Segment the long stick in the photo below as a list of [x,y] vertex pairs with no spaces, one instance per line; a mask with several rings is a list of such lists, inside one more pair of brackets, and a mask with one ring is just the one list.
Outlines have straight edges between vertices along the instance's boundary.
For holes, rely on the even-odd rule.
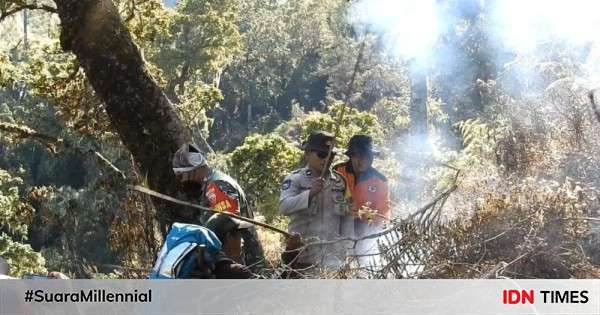
[[230,213],[217,211],[210,208],[205,207],[201,206],[188,202],[177,199],[167,195],[163,194],[142,186],[137,185],[132,187],[136,191],[177,204],[194,208],[204,211],[215,213],[220,213],[237,219],[243,221],[265,228],[279,233],[291,238],[295,236],[283,230],[277,228],[273,226],[244,217],[240,216]]
[[[365,38],[362,42],[354,67],[352,76],[350,81],[345,99],[339,116],[338,117],[332,145],[329,148],[327,156],[326,161],[330,160],[335,144],[335,141],[339,134],[340,127],[345,114],[348,102],[352,93],[355,80],[363,54],[366,42],[366,34]],[[323,179],[329,167],[325,167],[322,171],[320,178]]]

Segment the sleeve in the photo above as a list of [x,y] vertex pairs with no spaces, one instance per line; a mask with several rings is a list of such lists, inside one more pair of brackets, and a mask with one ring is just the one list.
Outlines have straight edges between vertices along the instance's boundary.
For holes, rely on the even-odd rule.
[[247,266],[239,264],[232,260],[228,258],[223,258],[218,260],[215,264],[215,269],[214,271],[216,279],[250,279],[254,277],[253,273],[250,270]]
[[345,182],[345,198],[348,200],[352,200],[352,192],[353,180],[349,177],[351,176],[345,169],[345,164],[339,164],[335,169],[336,172],[342,177]]
[[302,191],[293,176],[287,176],[282,183],[280,196],[279,203],[279,210],[281,214],[286,215],[290,215],[296,212],[303,210],[308,209],[309,205],[309,190]]
[[240,214],[240,209],[239,204],[238,195],[234,188],[230,185],[224,182],[213,182],[208,184],[206,191],[205,196],[209,203],[209,207],[217,211],[223,212],[223,211],[235,214]]

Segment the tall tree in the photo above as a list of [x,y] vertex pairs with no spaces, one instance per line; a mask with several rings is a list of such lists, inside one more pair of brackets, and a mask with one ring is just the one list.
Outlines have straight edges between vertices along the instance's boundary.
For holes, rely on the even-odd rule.
[[414,60],[411,62],[409,74],[410,78],[411,90],[410,113],[410,130],[411,134],[420,136],[427,137],[427,126],[428,122],[427,109],[427,101],[428,97],[427,78],[426,73],[422,66],[419,65],[418,61]]
[[442,124],[441,129],[447,136],[449,144],[454,147],[459,146],[458,133],[452,128],[454,124],[463,120],[479,116],[484,110],[486,105],[482,95],[481,83],[487,81],[493,76],[491,43],[488,39],[489,34],[486,29],[489,17],[483,2],[476,0],[443,0],[446,19],[442,36],[437,48],[437,60],[438,78],[436,84],[440,99],[443,103],[443,110],[448,116],[448,120]]
[[[170,156],[182,143],[190,139],[172,108],[171,103],[149,73],[141,54],[124,25],[115,6],[111,0],[55,0],[56,6],[61,22],[61,45],[63,49],[74,53],[98,96],[106,105],[106,110],[113,126],[117,131],[122,141],[129,150],[152,188],[167,193],[173,193],[176,188],[174,176],[170,167]],[[163,227],[173,219],[169,214],[161,217]],[[157,200],[157,207],[165,209],[163,204]]]

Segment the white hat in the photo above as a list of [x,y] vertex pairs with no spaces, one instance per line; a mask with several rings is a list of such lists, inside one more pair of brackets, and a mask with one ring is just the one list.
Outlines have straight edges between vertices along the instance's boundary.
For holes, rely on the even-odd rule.
[[180,173],[192,171],[203,166],[207,165],[206,159],[205,159],[200,150],[195,144],[188,142],[181,146],[175,153],[172,160],[172,168],[175,173]]

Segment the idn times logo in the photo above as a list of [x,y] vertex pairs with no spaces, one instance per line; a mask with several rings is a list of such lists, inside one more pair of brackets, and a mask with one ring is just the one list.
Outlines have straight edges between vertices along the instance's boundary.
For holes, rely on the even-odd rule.
[[[537,302],[540,302],[540,296],[541,298],[541,303],[560,304],[577,304],[579,303],[584,304],[589,301],[588,292],[587,290],[539,290],[537,296]],[[502,304],[536,304],[536,290],[520,290],[511,289],[502,291]]]

